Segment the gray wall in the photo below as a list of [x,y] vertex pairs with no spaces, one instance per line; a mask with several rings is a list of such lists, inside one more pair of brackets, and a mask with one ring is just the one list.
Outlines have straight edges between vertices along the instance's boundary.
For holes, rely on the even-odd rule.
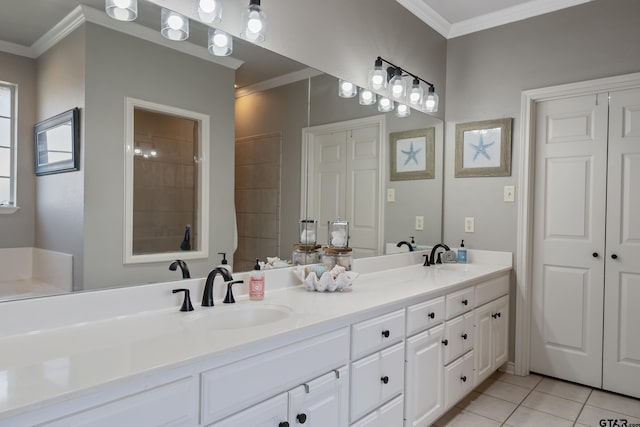
[[35,60],[6,53],[0,51],[0,80],[18,85],[18,94],[19,98],[18,107],[17,140],[17,178],[18,182],[16,199],[21,210],[9,215],[0,215],[0,247],[4,248],[19,247],[29,247],[34,245],[34,230],[33,226],[35,207],[35,181],[33,161],[33,126],[36,121],[36,83]]
[[[468,247],[516,252],[517,203],[506,203],[502,201],[504,185],[516,185],[519,171],[517,161],[520,154],[520,93],[525,90],[640,71],[640,24],[640,3],[636,0],[598,0],[560,11],[449,40],[447,60],[447,133],[445,179],[444,240],[457,245],[463,237]],[[455,123],[496,118],[514,117],[512,176],[507,178],[453,178]],[[475,216],[476,233],[464,234],[464,216]],[[512,314],[515,313],[515,301],[512,297]],[[511,360],[513,360],[513,330]]]
[[232,252],[233,239],[234,157],[234,71],[206,61],[92,24],[86,24],[86,78],[84,218],[85,222],[85,289],[175,279],[179,277],[177,273],[168,271],[168,263],[123,265],[124,213],[124,118],[125,96],[141,99],[210,115],[211,134],[210,139],[210,243],[208,260],[192,260],[188,262],[193,277],[204,277],[211,268],[219,263],[217,252]]
[[[81,289],[83,274],[83,225],[84,196],[83,192],[85,173],[85,109],[85,29],[83,25],[37,59],[37,116],[35,120],[40,121],[76,107],[81,108],[80,117],[81,145],[80,150],[80,170],[71,172],[36,177],[35,247],[73,254],[74,289]],[[33,174],[33,165],[29,170]]]

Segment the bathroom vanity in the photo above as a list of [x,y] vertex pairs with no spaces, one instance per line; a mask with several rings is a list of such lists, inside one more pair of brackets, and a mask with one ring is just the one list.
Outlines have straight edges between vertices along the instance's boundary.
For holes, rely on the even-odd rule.
[[[199,279],[6,303],[0,317],[3,327],[0,339],[0,426],[134,425],[139,426],[290,426],[302,424],[313,426],[428,426],[507,361],[509,275],[512,267],[511,253],[469,251],[472,264],[447,264],[423,267],[420,262],[423,251],[355,260],[353,269],[361,273],[349,293],[310,293],[297,283],[291,269],[266,271],[267,293],[264,301],[255,302],[236,294],[237,304],[221,304],[222,283],[215,282],[216,306],[200,307],[203,280]],[[171,294],[171,288],[191,288],[195,312],[179,312],[182,296]],[[12,326],[6,326],[6,316],[13,316]]]

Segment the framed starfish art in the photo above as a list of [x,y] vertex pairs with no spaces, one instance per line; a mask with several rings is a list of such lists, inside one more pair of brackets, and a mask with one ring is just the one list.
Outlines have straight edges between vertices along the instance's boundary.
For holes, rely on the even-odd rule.
[[498,177],[511,175],[511,150],[512,118],[500,119],[456,124],[455,177]]
[[429,179],[435,179],[435,127],[392,133],[389,135],[390,142],[390,181]]

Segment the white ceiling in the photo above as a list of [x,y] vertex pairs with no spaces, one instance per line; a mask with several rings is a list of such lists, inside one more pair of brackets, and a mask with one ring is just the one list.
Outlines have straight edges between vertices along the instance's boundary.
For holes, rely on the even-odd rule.
[[396,0],[402,5],[427,24],[448,39],[540,15],[591,1],[593,0]]

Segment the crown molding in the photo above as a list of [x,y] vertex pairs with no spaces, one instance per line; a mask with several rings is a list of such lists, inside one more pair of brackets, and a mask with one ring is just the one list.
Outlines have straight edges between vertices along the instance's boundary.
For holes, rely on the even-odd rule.
[[527,3],[511,7],[463,21],[452,24],[450,32],[448,36],[449,39],[479,31],[522,20],[574,6],[592,1],[593,0],[534,0]]
[[133,22],[125,22],[116,20],[109,17],[103,11],[83,5],[79,5],[56,25],[48,31],[29,47],[6,42],[0,40],[0,50],[32,58],[37,58],[59,42],[84,23],[88,22],[150,42],[214,63],[236,70],[244,63],[240,60],[232,57],[219,57],[210,54],[206,48],[187,41],[177,43],[166,39],[157,31]]
[[321,72],[312,68],[306,68],[301,70],[300,70],[283,75],[250,85],[236,90],[235,98],[240,98],[252,94],[256,92],[260,92],[274,88],[310,78],[324,74]]
[[577,5],[589,2],[594,0],[532,0],[524,4],[518,5],[455,23],[451,23],[427,4],[425,0],[395,0],[400,4],[447,39],[453,38],[479,31],[514,22]]

